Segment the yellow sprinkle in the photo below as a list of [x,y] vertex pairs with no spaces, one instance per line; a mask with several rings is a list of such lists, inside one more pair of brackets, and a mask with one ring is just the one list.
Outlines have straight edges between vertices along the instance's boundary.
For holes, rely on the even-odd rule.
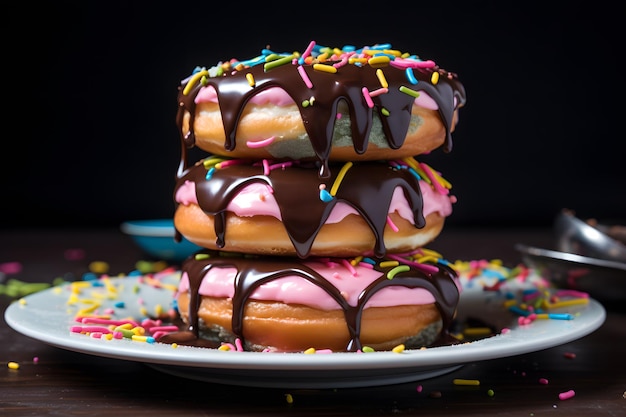
[[111,333],[107,333],[102,336],[102,338],[103,338],[107,340],[112,340],[113,338],[113,334]]
[[202,161],[203,165],[205,168],[209,168],[213,166],[215,166],[221,162],[225,161],[224,160],[223,158],[207,158]]
[[351,260],[350,263],[352,266],[356,266],[357,265],[362,261],[363,257],[364,256],[357,256],[357,257]]
[[155,314],[158,318],[163,313],[163,309],[162,305],[158,304],[155,307]]
[[131,323],[125,323],[116,327],[116,330],[120,330],[122,329],[127,330],[131,330],[133,327]]
[[285,398],[287,403],[290,404],[294,403],[293,402],[293,398],[291,394],[285,394]]
[[190,78],[185,87],[183,90],[183,95],[187,95],[199,79],[204,76],[208,76],[209,72],[207,70],[203,70],[196,73]]
[[100,274],[108,272],[109,268],[109,264],[103,261],[94,261],[90,263],[88,267],[91,272],[98,274]]
[[197,253],[199,254],[195,254],[195,260],[204,260],[210,258],[210,256],[209,254],[201,253]]
[[352,167],[353,163],[349,161],[345,163],[339,172],[336,179],[331,188],[330,193],[333,196],[335,196],[340,184],[348,170]]
[[316,349],[311,347],[311,348],[306,349],[303,353],[306,354],[312,354],[316,353]]
[[26,305],[27,303],[27,301],[23,298],[22,297],[19,301],[20,304],[22,305]]
[[229,351],[230,349],[230,347],[226,344],[222,344],[218,349],[218,350],[223,351]]
[[383,261],[378,265],[382,268],[398,266],[400,262],[396,261]]
[[360,58],[352,57],[348,59],[349,64],[362,63],[367,63],[367,58]]
[[387,278],[391,280],[392,279],[399,273],[401,272],[405,272],[410,270],[410,267],[407,265],[400,265],[387,272]]
[[135,326],[137,327],[134,327],[130,330],[136,335],[144,335],[145,333],[145,328],[144,328],[140,326]]
[[444,257],[438,252],[427,248],[421,248],[422,253],[425,255],[429,255],[440,259]]
[[464,334],[469,336],[473,336],[488,335],[492,333],[491,329],[487,327],[472,327],[464,330]]
[[393,55],[397,57],[401,56],[401,51],[388,49],[384,49],[386,50],[383,50],[383,53],[390,55]]
[[172,342],[171,347],[175,349],[176,348],[178,348],[178,344],[177,343],[173,343]]
[[146,308],[145,307],[141,307],[140,312],[143,316],[148,316],[148,313]]
[[505,308],[511,307],[513,305],[517,304],[517,300],[513,299],[509,300],[505,300],[503,304]]
[[18,370],[20,366],[19,363],[11,361],[7,363],[8,368],[11,369]]
[[431,76],[431,83],[435,85],[436,84],[438,83],[439,79],[439,72],[435,71],[434,71]]
[[416,259],[417,262],[422,263],[430,262],[437,263],[440,258],[437,258],[433,256],[427,255],[429,256],[423,256]]
[[588,298],[578,298],[574,299],[562,301],[561,301],[553,303],[546,303],[550,309],[566,307],[577,305],[586,304],[589,302]]
[[147,336],[139,335],[136,334],[131,337],[132,342],[133,341],[143,342],[147,342],[148,338]]
[[453,383],[456,385],[475,386],[481,385],[479,380],[467,379],[453,379]]
[[405,349],[405,345],[403,344],[402,344],[395,346],[392,350],[392,352],[396,353],[400,353],[404,352]]
[[313,69],[319,71],[329,73],[337,73],[337,68],[336,68],[331,65],[321,64],[313,64]]
[[380,83],[383,88],[388,88],[388,83],[384,75],[383,71],[380,68],[376,70],[376,75]]
[[254,77],[252,73],[247,73],[246,76],[246,78],[250,86],[253,87],[255,86],[255,82]]
[[372,67],[376,68],[377,67],[383,67],[388,65],[390,61],[390,57],[383,55],[379,55],[381,56],[376,56],[371,58],[368,60],[368,64]]

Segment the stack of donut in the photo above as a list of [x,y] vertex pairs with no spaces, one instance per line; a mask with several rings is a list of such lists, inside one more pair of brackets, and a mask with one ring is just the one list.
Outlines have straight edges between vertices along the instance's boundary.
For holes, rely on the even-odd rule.
[[[178,235],[206,248],[185,260],[176,302],[187,329],[161,338],[162,342],[219,347],[225,343],[241,350],[291,352],[318,350],[344,351],[389,350],[401,345],[411,349],[434,344],[443,337],[455,313],[459,295],[457,275],[439,255],[425,248],[441,231],[454,202],[449,184],[439,172],[416,158],[440,147],[449,153],[459,108],[465,104],[465,92],[456,75],[438,67],[434,62],[392,49],[390,45],[330,48],[311,42],[303,52],[277,53],[265,48],[258,57],[242,61],[233,59],[210,68],[197,68],[179,87],[177,123],[181,134],[181,158],[174,195],[176,206],[174,221]],[[198,161],[189,161],[190,149],[196,147],[206,154]]]

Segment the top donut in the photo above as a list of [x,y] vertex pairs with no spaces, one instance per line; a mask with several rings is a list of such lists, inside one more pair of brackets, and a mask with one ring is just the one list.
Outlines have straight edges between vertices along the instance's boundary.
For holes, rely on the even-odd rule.
[[390,44],[377,44],[372,46],[333,48],[321,46],[312,41],[303,52],[277,53],[265,48],[258,57],[247,60],[232,59],[208,68],[197,67],[179,86],[177,122],[184,148],[198,147],[212,154],[234,158],[273,159],[317,159],[320,164],[320,177],[328,176],[328,161],[347,161],[391,159],[409,157],[429,152],[441,146],[448,152],[452,149],[451,135],[458,120],[458,109],[466,103],[465,91],[456,74],[440,68],[435,62],[393,49]]

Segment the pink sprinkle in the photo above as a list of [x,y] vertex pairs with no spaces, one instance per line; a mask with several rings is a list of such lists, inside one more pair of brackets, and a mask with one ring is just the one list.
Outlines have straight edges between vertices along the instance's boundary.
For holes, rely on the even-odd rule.
[[4,263],[0,263],[0,272],[7,274],[15,274],[19,273],[22,269],[22,264],[18,262],[8,262]]
[[338,112],[336,116],[337,119],[341,119],[342,118],[342,114]]
[[302,52],[301,58],[304,59],[309,56],[313,49],[316,44],[316,42],[315,41],[311,41],[303,53]]
[[386,222],[394,232],[398,232],[399,230],[399,229],[388,215],[386,221]]
[[33,363],[38,363],[39,361],[39,357],[35,356],[34,358],[33,356]]
[[257,141],[247,141],[246,144],[249,148],[251,148],[255,149],[265,147],[270,145],[274,141],[275,137],[276,136],[274,136],[269,137],[269,138]]
[[[287,161],[283,162],[277,163],[269,166],[270,170],[278,169],[279,168],[283,170],[293,165],[294,164],[293,161]],[[268,187],[272,192],[273,193],[273,190],[270,188],[272,187]]]
[[573,390],[569,390],[559,394],[559,399],[562,400],[566,400],[574,397],[575,395],[575,391]]
[[511,330],[508,328],[502,328],[501,330],[501,334],[505,334],[510,332]]
[[359,262],[359,266],[362,267],[370,269],[373,269],[374,267],[373,265],[367,262]]
[[77,260],[81,260],[85,258],[85,251],[82,249],[68,249],[64,251],[64,256],[66,260],[71,260],[69,261]]
[[111,332],[108,328],[100,326],[73,326],[70,328],[71,332],[78,333],[86,332],[89,333],[111,333]]
[[330,349],[319,349],[321,350],[316,350],[316,352],[314,353],[321,354],[329,354],[334,352]]
[[576,354],[572,352],[567,352],[562,355],[566,358],[570,359],[574,359],[576,358]]
[[374,97],[379,95],[384,94],[388,92],[388,88],[380,88],[376,90],[374,90],[369,92],[370,97]]
[[545,378],[540,378],[539,381],[540,384],[544,385],[548,385],[549,381]]
[[270,171],[269,163],[267,159],[263,159],[262,164],[263,164],[264,174],[265,175],[269,175],[271,170]]
[[101,332],[94,332],[90,334],[90,337],[98,339],[102,338],[103,333]]
[[343,56],[340,61],[333,64],[333,67],[338,68],[339,68],[345,65],[349,62],[349,58],[348,60],[349,55],[345,55],[347,56]]
[[579,298],[589,298],[589,294],[584,292],[573,290],[563,289],[559,289],[561,290],[556,291],[555,296],[560,297],[565,296],[569,296]]
[[449,194],[449,190],[441,185],[437,180],[432,170],[427,164],[423,163],[419,163],[420,168],[424,171],[430,180],[432,185],[435,189],[437,191],[441,194],[445,195]]
[[236,350],[239,352],[243,352],[244,351],[241,340],[238,338],[236,338],[235,341]]
[[367,105],[369,108],[373,108],[374,106],[374,104],[370,96],[370,94],[367,88],[363,86],[362,90],[362,94],[365,100]]
[[388,257],[391,259],[399,261],[399,262],[407,265],[412,266],[423,271],[427,273],[435,273],[439,270],[437,266],[427,264],[423,264],[418,262],[409,261],[397,255],[393,254],[388,254]]
[[421,393],[423,389],[423,386],[422,385],[418,385],[416,388],[416,391],[419,393]]
[[123,333],[119,331],[114,331],[113,333],[113,337],[116,339],[123,339]]
[[356,269],[354,267],[349,261],[345,259],[341,259],[341,264],[346,268],[347,268],[352,275],[355,276],[357,275]]
[[153,333],[156,332],[173,332],[178,330],[178,327],[174,325],[171,325],[167,326],[154,326],[147,329],[149,331]]
[[313,87],[313,85],[305,70],[303,66],[302,67],[301,65],[297,67],[298,72],[305,84],[309,89]]

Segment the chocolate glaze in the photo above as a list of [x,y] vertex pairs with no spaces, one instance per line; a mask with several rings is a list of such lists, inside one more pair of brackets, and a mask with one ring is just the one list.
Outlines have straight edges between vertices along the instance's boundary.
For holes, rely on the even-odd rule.
[[[212,345],[207,341],[199,337],[199,327],[198,310],[201,300],[199,289],[204,276],[213,268],[236,268],[237,272],[234,283],[235,291],[233,298],[232,329],[234,336],[240,339],[245,347],[244,313],[246,304],[254,290],[262,284],[289,275],[294,275],[302,278],[321,288],[334,299],[343,311],[350,337],[345,351],[356,351],[362,349],[360,338],[361,320],[365,304],[374,295],[382,289],[391,286],[399,286],[411,288],[423,288],[433,294],[436,306],[441,316],[443,329],[448,328],[455,313],[459,298],[459,291],[455,281],[457,276],[453,269],[442,263],[427,263],[438,268],[433,274],[412,266],[409,271],[398,273],[390,280],[386,273],[394,267],[381,267],[378,262],[373,268],[381,273],[380,277],[360,293],[357,305],[353,306],[349,305],[336,287],[319,274],[296,258],[250,257],[231,255],[222,257],[219,251],[203,250],[202,254],[208,255],[208,259],[193,255],[182,264],[182,271],[188,274],[190,295],[188,325],[186,330],[166,335],[159,339],[159,342],[218,347],[219,343]],[[444,341],[449,342],[451,338],[444,329]]]
[[[355,162],[346,172],[333,199],[328,202],[320,200],[319,182],[314,164],[297,163],[289,167],[273,169],[265,176],[262,164],[238,164],[215,170],[209,180],[206,179],[207,170],[201,162],[189,169],[179,178],[176,189],[188,181],[194,182],[199,206],[208,215],[213,215],[218,248],[223,248],[225,244],[225,220],[226,208],[230,202],[243,187],[251,183],[263,183],[271,188],[281,213],[283,224],[299,257],[307,257],[318,233],[336,204],[342,202],[352,206],[369,225],[375,237],[374,254],[379,257],[385,256],[384,231],[392,196],[396,187],[400,187],[413,212],[415,227],[422,228],[425,224],[423,213],[423,202],[418,179],[407,169],[398,168],[387,162]],[[331,165],[332,167],[327,189],[331,188],[342,165]]]
[[[403,69],[387,66],[381,69],[389,85],[388,93],[371,97],[375,107],[370,108],[363,97],[362,87],[374,92],[382,86],[376,74],[377,68],[366,65],[360,66],[349,64],[340,67],[336,73],[331,74],[313,69],[312,65],[304,65],[304,70],[314,86],[309,90],[297,70],[297,65],[287,64],[267,70],[261,65],[252,66],[240,71],[224,72],[224,76],[208,78],[203,83],[199,82],[186,94],[182,94],[188,79],[179,86],[177,123],[180,132],[183,148],[195,146],[193,126],[195,111],[195,98],[203,85],[212,85],[216,90],[226,136],[224,147],[227,152],[233,150],[236,144],[235,137],[240,116],[250,98],[266,88],[281,87],[298,104],[315,97],[315,104],[306,107],[299,104],[300,113],[310,141],[320,163],[320,178],[328,177],[328,160],[331,149],[333,131],[339,102],[344,99],[348,106],[355,152],[361,154],[366,151],[374,112],[378,113],[390,148],[396,149],[402,147],[409,125],[414,97],[399,90],[400,86],[407,86],[414,90],[426,92],[438,105],[438,111],[446,131],[444,150],[448,153],[452,148],[451,132],[454,110],[465,103],[465,90],[455,74],[436,67],[415,69],[414,74],[419,83],[413,85],[409,83]],[[183,115],[187,111],[191,115],[189,132],[183,135],[182,128]],[[433,72],[440,72],[439,80],[435,85],[430,81]],[[188,165],[184,150],[179,173]],[[251,86],[246,77],[249,72],[254,76],[255,84]],[[389,111],[388,115],[383,115],[383,108]],[[326,61],[327,66],[338,61]]]

